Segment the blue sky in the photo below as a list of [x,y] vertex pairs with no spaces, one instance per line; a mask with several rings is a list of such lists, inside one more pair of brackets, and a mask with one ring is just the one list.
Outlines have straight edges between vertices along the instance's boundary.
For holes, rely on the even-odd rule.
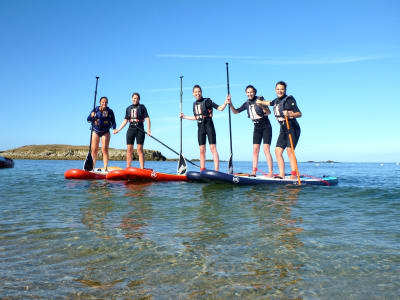
[[[229,62],[232,100],[236,108],[247,99],[243,88],[252,83],[265,98],[273,100],[275,83],[280,80],[288,82],[288,93],[295,97],[304,116],[299,120],[302,133],[296,152],[299,161],[316,160],[328,160],[358,162],[400,162],[400,146],[398,114],[400,107],[397,89],[400,85],[400,38],[398,32],[400,25],[400,1],[283,1],[87,1],[1,0],[0,5],[0,82],[3,129],[0,135],[0,151],[31,144],[61,144],[88,145],[90,132],[86,118],[92,108],[96,75],[100,76],[98,96],[108,95],[110,107],[115,111],[118,126],[122,122],[126,107],[131,104],[131,94],[138,91],[141,95],[141,103],[147,107],[152,123],[152,134],[179,152],[179,76],[184,75],[183,113],[192,114],[192,86],[199,83],[203,88],[203,95],[212,99],[218,104],[222,104],[227,93],[225,62]],[[252,124],[245,112],[232,117],[233,145],[233,160],[251,160],[252,148]],[[223,112],[214,112],[217,135],[217,146],[221,159],[229,159],[228,109]],[[197,129],[195,122],[183,120],[183,152],[187,158],[198,158]],[[159,150],[169,158],[176,158],[175,154],[147,137],[144,148]],[[111,138],[110,148],[125,148],[126,129]],[[278,138],[279,127],[274,117],[270,117],[273,128],[272,151]],[[211,156],[207,145],[207,159]],[[260,153],[261,162],[266,158]]]

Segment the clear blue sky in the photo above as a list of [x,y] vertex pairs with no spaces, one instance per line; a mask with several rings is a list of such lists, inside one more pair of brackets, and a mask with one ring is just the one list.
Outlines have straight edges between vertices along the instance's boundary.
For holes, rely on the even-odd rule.
[[[218,104],[222,104],[226,95],[226,77],[225,62],[229,62],[231,91],[233,103],[237,107],[247,99],[243,88],[252,83],[258,90],[258,94],[270,99],[275,97],[274,84],[281,79],[288,83],[288,93],[295,97],[304,117],[299,119],[302,133],[296,153],[299,161],[314,160],[400,162],[399,105],[400,67],[400,1],[395,1],[182,1],[103,1],[1,0],[0,5],[0,77],[2,130],[0,134],[0,151],[31,144],[61,144],[88,145],[90,130],[86,118],[93,105],[95,76],[100,76],[98,96],[108,95],[110,106],[116,114],[117,126],[122,122],[126,107],[131,104],[131,94],[136,91],[141,94],[141,103],[147,107],[152,123],[152,134],[179,152],[179,76],[184,75],[183,112],[191,115],[193,99],[191,88],[195,83],[203,86],[203,95],[212,99]],[[244,112],[238,115],[232,115],[233,147],[234,160],[251,160],[252,146],[252,124]],[[217,146],[221,159],[229,159],[228,109],[223,112],[214,112],[217,135]],[[197,129],[195,122],[184,120],[183,137],[183,152],[187,158],[198,158]],[[159,150],[169,158],[175,158],[174,154],[150,138],[146,138],[145,148]],[[111,137],[110,148],[125,148],[125,130]],[[275,117],[270,117],[273,128],[273,151],[279,129]],[[211,156],[207,145],[207,159]],[[266,158],[260,153],[261,162]]]

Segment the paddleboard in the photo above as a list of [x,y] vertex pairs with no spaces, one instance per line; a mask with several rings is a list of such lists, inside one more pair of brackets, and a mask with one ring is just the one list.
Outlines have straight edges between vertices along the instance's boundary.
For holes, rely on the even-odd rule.
[[117,167],[108,167],[108,171],[107,171],[103,168],[97,168],[92,171],[88,171],[81,169],[73,169],[67,170],[64,174],[65,178],[68,179],[82,179],[86,180],[95,179],[99,180],[100,179],[106,179],[107,173],[108,173],[114,170],[122,170],[121,168]]
[[131,167],[132,168],[129,168],[125,169],[127,176],[129,180],[142,181],[186,181],[188,180],[186,176],[187,175],[182,175],[172,174],[157,172],[151,169],[143,169]]
[[109,180],[127,180],[129,179],[127,173],[125,169],[114,169],[116,170],[112,170],[107,173],[106,174],[106,179]]
[[[246,185],[269,184],[287,184],[298,185],[298,181],[297,178],[293,179],[286,175],[283,179],[279,178],[275,178],[267,177],[263,175],[258,175],[254,177],[247,174],[239,173],[233,174],[229,174],[212,170],[205,170],[200,173],[200,179],[204,179],[215,182],[219,182],[230,183],[238,185]],[[314,185],[329,186],[333,186],[338,184],[338,177],[326,177],[318,178],[307,175],[301,175],[300,180],[302,185]]]
[[14,161],[12,159],[0,156],[0,168],[13,168],[14,166]]

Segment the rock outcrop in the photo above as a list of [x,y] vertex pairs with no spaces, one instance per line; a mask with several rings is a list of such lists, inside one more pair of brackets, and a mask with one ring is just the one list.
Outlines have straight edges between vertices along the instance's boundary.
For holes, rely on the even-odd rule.
[[[88,146],[58,145],[30,145],[4,151],[0,151],[1,155],[7,157],[14,159],[50,160],[82,160],[86,159],[88,152]],[[117,161],[126,160],[126,149],[119,149],[109,148],[109,159]],[[167,159],[158,151],[144,149],[145,160],[150,161],[164,161]],[[138,156],[135,149],[133,155],[133,160],[137,160]],[[98,160],[102,159],[101,149],[99,149],[98,156]]]

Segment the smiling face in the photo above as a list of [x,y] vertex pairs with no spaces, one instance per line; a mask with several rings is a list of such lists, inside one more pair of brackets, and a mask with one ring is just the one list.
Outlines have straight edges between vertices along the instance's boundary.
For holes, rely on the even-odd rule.
[[136,94],[135,93],[132,97],[133,106],[134,105],[138,105],[140,100],[140,97]]
[[108,102],[107,98],[103,97],[100,99],[100,105],[101,109],[103,109],[107,107],[108,103]]
[[193,90],[193,95],[196,99],[197,100],[203,99],[202,98],[202,92],[201,88],[197,87],[196,86]]
[[255,97],[255,93],[256,94],[254,89],[251,87],[250,87],[246,89],[246,94],[249,100],[251,100]]
[[280,84],[277,84],[275,89],[277,97],[280,98],[284,97],[286,93],[286,89],[284,85]]

